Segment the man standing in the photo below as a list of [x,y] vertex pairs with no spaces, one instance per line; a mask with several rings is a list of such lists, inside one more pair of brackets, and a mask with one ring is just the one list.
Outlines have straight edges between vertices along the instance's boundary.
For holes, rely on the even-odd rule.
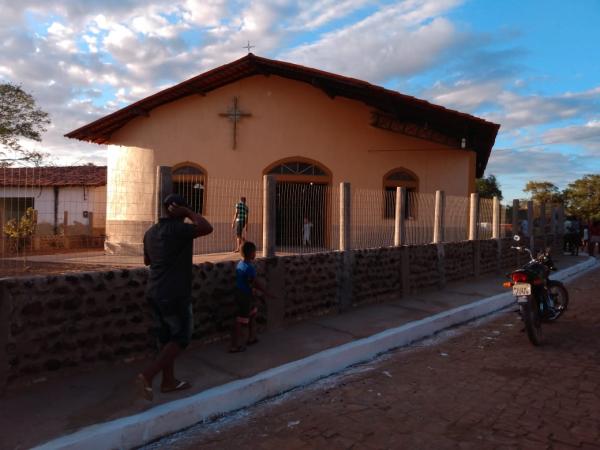
[[243,234],[247,227],[247,223],[248,219],[249,209],[246,203],[246,197],[241,197],[239,202],[234,206],[236,210],[232,225],[232,229],[236,229],[236,247],[235,252],[239,252],[242,245],[245,239]]
[[[153,400],[153,378],[162,371],[161,392],[171,392],[189,388],[191,384],[176,379],[174,373],[174,360],[189,343],[193,329],[193,316],[191,299],[193,239],[210,234],[213,230],[211,224],[199,214],[192,211],[188,206],[184,198],[176,194],[170,194],[163,200],[167,216],[162,218],[144,234],[144,263],[150,266],[146,294],[154,313],[159,331],[158,338],[162,348],[155,361],[141,372],[136,379],[141,395],[148,400]],[[185,223],[186,217],[192,223]]]

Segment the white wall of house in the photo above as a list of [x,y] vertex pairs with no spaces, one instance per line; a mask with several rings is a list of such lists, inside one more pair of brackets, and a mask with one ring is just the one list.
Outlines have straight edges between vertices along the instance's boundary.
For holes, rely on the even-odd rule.
[[[93,228],[105,228],[106,216],[106,186],[94,187],[59,187],[57,219],[59,226],[63,224],[64,212],[67,211],[68,221],[67,226],[74,227],[89,227],[89,216],[84,218],[84,211],[92,212]],[[16,201],[10,200],[17,198],[32,198],[38,215],[38,227],[40,234],[47,234],[53,230],[55,217],[54,203],[55,195],[53,187],[5,187],[0,190],[0,208],[5,209],[9,208],[16,209]],[[23,215],[25,210],[18,212]]]

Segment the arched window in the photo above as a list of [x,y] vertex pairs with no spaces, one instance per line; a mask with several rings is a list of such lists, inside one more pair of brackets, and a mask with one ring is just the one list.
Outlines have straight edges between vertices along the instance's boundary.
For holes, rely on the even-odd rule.
[[280,175],[287,175],[310,176],[321,176],[326,177],[327,173],[321,168],[318,165],[306,162],[298,161],[290,161],[277,165],[269,170],[267,174]]
[[416,216],[415,206],[410,203],[411,196],[410,193],[418,192],[418,177],[412,172],[403,168],[397,168],[387,173],[384,177],[383,182],[385,202],[384,209],[384,218],[395,218],[396,196],[395,192],[397,187],[402,187],[406,188],[405,207],[404,214],[406,218],[412,218]]
[[204,169],[193,163],[188,162],[175,165],[172,169],[173,192],[181,195],[185,198],[192,210],[200,214],[204,214],[206,183],[206,173]]

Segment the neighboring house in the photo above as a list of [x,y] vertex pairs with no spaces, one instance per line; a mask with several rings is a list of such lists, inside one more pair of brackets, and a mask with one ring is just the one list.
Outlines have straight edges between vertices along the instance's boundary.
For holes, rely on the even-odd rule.
[[[279,184],[290,183],[318,186],[336,186],[342,181],[351,183],[354,188],[366,188],[391,192],[400,185],[413,192],[432,192],[443,189],[448,195],[466,196],[474,190],[475,179],[483,174],[500,126],[471,115],[451,110],[359,80],[285,62],[250,55],[202,74],[143,99],[67,134],[71,138],[108,145],[107,233],[109,241],[140,245],[144,230],[153,222],[156,208],[155,183],[157,166],[172,166],[175,182],[192,177],[196,190],[189,191],[189,200],[210,219],[216,221],[215,212],[223,201],[211,186],[211,180],[261,180],[264,174],[273,174]],[[321,217],[336,216],[318,188],[311,188],[315,203],[323,205]],[[380,202],[381,219],[393,220],[394,200]],[[283,206],[289,210],[300,209],[289,203]],[[300,215],[295,219],[301,229],[303,219]],[[407,208],[406,215],[413,215],[412,209]],[[230,219],[221,218],[224,227]]]
[[2,227],[11,219],[19,220],[31,206],[36,212],[37,216],[36,234],[42,236],[46,235],[67,234],[71,235],[88,234],[101,235],[105,233],[106,210],[106,167],[87,166],[61,167],[4,168],[0,168],[0,223]]

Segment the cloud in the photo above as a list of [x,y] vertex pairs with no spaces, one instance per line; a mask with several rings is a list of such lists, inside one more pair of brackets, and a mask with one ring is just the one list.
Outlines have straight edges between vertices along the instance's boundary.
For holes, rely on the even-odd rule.
[[382,82],[396,76],[411,76],[436,64],[446,51],[456,46],[461,40],[461,34],[450,21],[440,15],[457,5],[456,1],[440,1],[436,2],[415,0],[384,7],[360,22],[326,34],[316,42],[298,47],[282,55],[284,59],[298,63],[364,79],[374,82]]
[[563,189],[572,181],[587,174],[600,171],[600,161],[583,154],[571,153],[566,153],[555,149],[551,146],[539,146],[541,147],[522,149],[493,151],[485,174],[495,174],[500,182],[506,202],[513,198],[520,198],[524,196],[522,190],[528,181],[549,181]]
[[[248,39],[256,46],[255,53],[364,79],[374,83],[396,83],[409,89],[403,91],[455,109],[476,114],[502,124],[500,139],[515,147],[542,143],[541,147],[493,152],[488,171],[518,181],[544,172],[562,180],[567,172],[582,173],[600,154],[598,139],[600,86],[547,95],[537,88],[545,76],[522,65],[528,50],[514,45],[518,30],[485,33],[473,32],[467,24],[455,22],[450,14],[463,2],[459,0],[226,0],[98,0],[51,2],[44,0],[24,0],[4,3],[0,23],[0,80],[21,83],[51,115],[52,124],[41,146],[63,163],[103,160],[104,147],[65,139],[62,134],[170,85],[245,55],[244,45]],[[569,142],[578,151],[568,151],[553,142]],[[528,166],[515,171],[515,161]]]
[[569,144],[584,148],[584,157],[589,157],[600,158],[600,120],[591,120],[582,125],[576,125],[564,127],[554,128],[545,132],[542,137],[543,142],[550,144],[558,143],[565,144]]

